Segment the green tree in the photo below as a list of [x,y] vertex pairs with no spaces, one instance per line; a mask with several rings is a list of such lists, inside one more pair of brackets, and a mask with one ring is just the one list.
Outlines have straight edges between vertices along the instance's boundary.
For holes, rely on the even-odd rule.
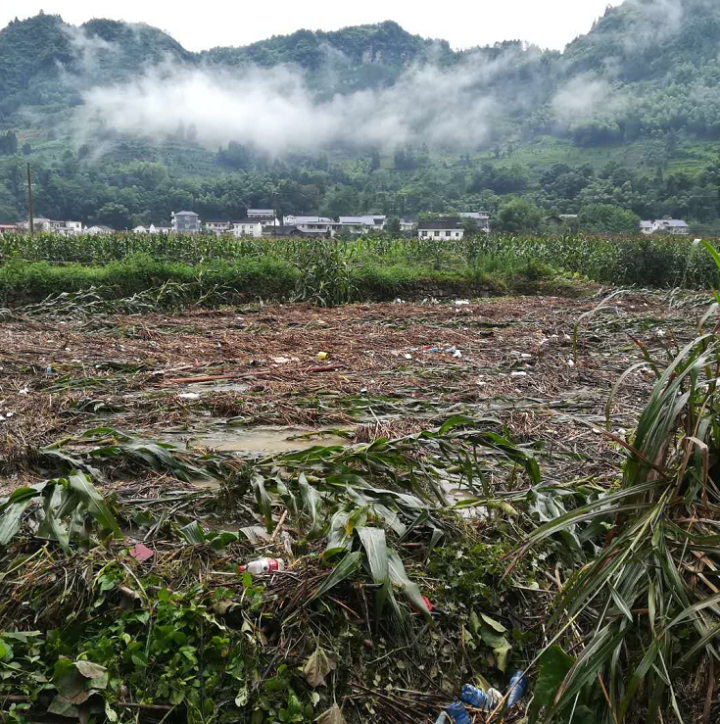
[[392,217],[387,220],[386,229],[387,233],[393,236],[399,236],[401,232],[400,220],[396,217]]
[[517,198],[508,202],[501,207],[497,216],[497,225],[500,230],[510,233],[537,233],[540,229],[542,218],[542,211],[529,200],[525,198]]
[[580,230],[593,233],[628,234],[638,233],[640,220],[638,216],[631,211],[626,210],[621,207],[609,204],[594,204],[581,209],[579,220]]
[[0,154],[7,155],[14,155],[18,149],[18,141],[17,136],[14,131],[8,130],[4,135],[0,136]]

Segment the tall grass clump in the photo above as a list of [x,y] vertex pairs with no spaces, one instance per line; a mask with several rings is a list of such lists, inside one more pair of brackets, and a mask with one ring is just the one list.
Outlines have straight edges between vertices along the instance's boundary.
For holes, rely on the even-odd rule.
[[[519,554],[565,530],[582,530],[588,556],[586,564],[568,579],[557,598],[549,625],[555,633],[553,643],[564,642],[577,656],[567,655],[550,646],[541,660],[541,679],[557,681],[551,697],[545,689],[540,700],[540,719],[546,724],[576,716],[581,720],[613,724],[666,722],[669,710],[678,722],[696,720],[682,717],[681,705],[698,671],[707,672],[701,701],[702,721],[710,724],[710,711],[716,693],[720,636],[720,592],[717,585],[720,568],[720,487],[720,391],[717,384],[720,367],[720,334],[716,325],[718,304],[711,308],[702,323],[713,323],[680,351],[664,372],[657,371],[658,379],[638,422],[632,443],[613,437],[627,451],[620,486],[599,499],[549,522],[531,535]],[[720,256],[710,244],[704,244],[720,270]]]

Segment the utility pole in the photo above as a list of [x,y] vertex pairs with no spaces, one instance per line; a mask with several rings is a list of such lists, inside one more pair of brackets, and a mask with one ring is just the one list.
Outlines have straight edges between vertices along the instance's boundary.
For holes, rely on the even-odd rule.
[[29,233],[31,237],[34,233],[34,210],[33,205],[32,182],[32,177],[30,163],[27,163],[27,172],[28,194],[29,218]]

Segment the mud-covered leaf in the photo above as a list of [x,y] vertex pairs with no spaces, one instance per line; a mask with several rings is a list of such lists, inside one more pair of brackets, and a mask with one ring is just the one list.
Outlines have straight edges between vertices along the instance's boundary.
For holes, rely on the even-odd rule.
[[107,669],[103,666],[89,661],[79,660],[74,663],[77,670],[83,677],[90,680],[86,687],[91,689],[102,690],[106,688],[108,683],[108,674]]
[[318,645],[314,652],[308,659],[303,669],[303,673],[309,685],[314,688],[326,685],[325,678],[336,666],[335,660],[331,657]]
[[317,720],[317,724],[346,724],[346,720],[344,718],[341,710],[336,703],[332,708],[326,711],[319,716]]

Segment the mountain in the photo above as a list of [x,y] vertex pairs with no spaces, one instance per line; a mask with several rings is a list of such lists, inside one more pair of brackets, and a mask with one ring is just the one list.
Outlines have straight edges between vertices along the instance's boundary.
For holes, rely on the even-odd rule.
[[524,194],[543,209],[571,213],[590,203],[618,204],[643,215],[680,214],[706,221],[716,218],[713,163],[720,146],[720,4],[713,0],[629,0],[606,13],[561,53],[513,41],[454,52],[446,41],[416,37],[391,21],[328,32],[301,30],[241,47],[189,52],[166,33],[146,25],[96,19],[76,27],[45,13],[0,30],[0,217],[23,215],[24,199],[17,177],[20,161],[29,160],[37,169],[38,201],[48,215],[71,215],[121,226],[145,220],[163,221],[174,206],[194,206],[207,215],[235,215],[247,204],[269,205],[282,194],[287,210],[344,213],[372,210],[409,214],[479,205],[497,208],[508,194]]

